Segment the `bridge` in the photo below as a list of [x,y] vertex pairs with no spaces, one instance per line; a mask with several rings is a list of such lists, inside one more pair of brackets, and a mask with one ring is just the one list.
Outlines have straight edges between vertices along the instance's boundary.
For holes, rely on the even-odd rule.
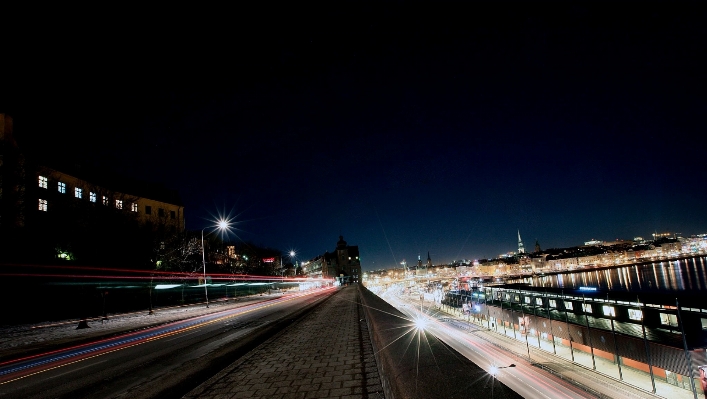
[[[536,360],[525,358],[510,341],[500,341],[487,326],[472,324],[451,309],[445,310],[430,302],[387,292],[372,292],[358,284],[341,287],[325,284],[307,284],[308,279],[228,282],[213,279],[188,287],[161,281],[158,285],[152,276],[152,290],[164,283],[153,306],[129,313],[110,313],[86,319],[89,328],[76,330],[77,319],[10,327],[1,330],[0,391],[12,397],[113,397],[123,395],[137,398],[160,397],[212,398],[243,395],[266,398],[294,396],[339,397],[425,397],[468,397],[470,393],[493,398],[546,397],[548,385],[556,388],[558,397],[603,397],[602,389],[630,398],[658,396],[592,373],[594,382],[541,367]],[[165,306],[163,292],[205,289],[211,289],[209,308],[194,292],[194,302]],[[681,398],[690,391],[683,389],[667,397]],[[291,288],[272,289],[273,284],[290,284]],[[575,370],[577,365],[565,364],[566,370]],[[542,347],[532,352],[539,358]],[[248,285],[252,291],[239,291]]]

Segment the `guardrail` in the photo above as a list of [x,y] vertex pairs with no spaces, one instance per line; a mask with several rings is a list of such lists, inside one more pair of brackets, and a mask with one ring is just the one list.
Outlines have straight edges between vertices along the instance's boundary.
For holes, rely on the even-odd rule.
[[[576,367],[592,373],[597,373],[612,380],[618,384],[614,386],[614,390],[620,390],[626,395],[638,399],[645,399],[646,397],[661,398],[662,397],[626,382],[622,380],[618,380],[611,376],[588,368],[580,363],[571,363],[569,367]],[[554,375],[561,379],[569,382],[576,387],[586,392],[603,399],[611,399],[611,397],[585,385],[581,382],[539,362],[534,362],[530,361],[530,364]],[[457,317],[454,313],[450,313],[444,310],[442,306],[435,306],[436,309],[448,315],[439,317],[439,321],[448,322],[454,320],[460,322],[462,326],[472,323],[484,329],[475,331],[486,331],[505,336],[499,333],[494,332],[493,329],[484,326],[482,321],[478,321],[465,320],[461,314]],[[482,335],[477,335],[491,344],[503,350],[516,359],[521,360],[531,360],[524,354],[520,354],[514,349],[495,341],[488,339]],[[554,354],[543,349],[532,346],[528,348],[528,352],[533,352],[554,357]],[[620,385],[623,385],[641,392],[640,393],[632,392],[621,388]],[[592,379],[592,375],[584,377]],[[471,331],[471,328],[462,328]],[[595,379],[594,380],[601,383],[602,381]]]

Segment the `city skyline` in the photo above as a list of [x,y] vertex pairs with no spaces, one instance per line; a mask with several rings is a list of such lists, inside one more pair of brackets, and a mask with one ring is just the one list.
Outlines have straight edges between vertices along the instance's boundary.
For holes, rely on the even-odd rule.
[[[71,16],[50,21],[19,13],[8,26],[6,55],[0,111],[13,116],[15,137],[26,149],[178,189],[184,203],[187,230],[199,231],[224,214],[234,219],[237,236],[230,237],[296,254],[303,261],[332,250],[339,236],[360,248],[361,266],[367,270],[393,266],[429,253],[434,262],[494,257],[517,249],[517,231],[522,235],[526,251],[532,252],[536,238],[543,249],[574,246],[591,239],[625,239],[668,231],[687,235],[705,233],[707,185],[703,156],[707,80],[700,55],[707,35],[697,3],[644,3],[631,9],[591,3],[477,3],[472,6],[453,3],[423,3],[334,5],[284,4],[274,10],[253,4],[240,10],[249,20],[236,23],[228,16],[197,10],[186,27],[180,18],[139,18],[118,13],[98,24]],[[86,31],[102,45],[86,39]],[[42,73],[27,73],[40,65]]]
[[[662,238],[677,239],[698,237],[707,235],[707,233],[696,233],[688,235],[672,232],[663,232],[661,233],[652,233],[650,237],[637,235],[630,238],[598,239],[592,238],[583,242],[572,245],[557,247],[545,247],[541,246],[539,253],[545,253],[551,250],[560,250],[564,249],[595,245],[612,245],[618,242],[639,242],[649,244],[658,239]],[[516,246],[516,248],[503,253],[496,254],[491,256],[473,257],[462,257],[449,260],[445,259],[438,262],[433,261],[434,266],[450,265],[458,261],[466,261],[493,260],[521,254]],[[382,270],[394,268],[407,267],[413,267],[417,266],[417,257],[414,259],[406,257],[398,264],[374,270]],[[524,240],[525,255],[530,255],[535,253],[535,240],[532,244],[529,248]],[[424,261],[425,257],[420,255]]]

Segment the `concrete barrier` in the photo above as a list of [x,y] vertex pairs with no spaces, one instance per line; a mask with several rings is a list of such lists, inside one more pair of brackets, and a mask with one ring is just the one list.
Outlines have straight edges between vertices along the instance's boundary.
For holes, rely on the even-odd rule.
[[428,332],[403,334],[410,329],[411,324],[401,312],[363,286],[359,284],[360,296],[365,312],[386,399],[487,398],[501,399],[522,397],[490,376],[488,372],[461,355]]

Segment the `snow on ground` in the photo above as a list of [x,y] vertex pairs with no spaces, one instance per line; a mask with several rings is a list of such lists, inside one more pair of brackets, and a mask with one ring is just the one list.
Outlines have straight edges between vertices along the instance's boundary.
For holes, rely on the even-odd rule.
[[150,316],[148,309],[131,313],[115,314],[108,314],[108,320],[103,321],[101,317],[87,319],[90,328],[76,329],[79,323],[78,319],[0,327],[0,359],[18,353],[51,344],[59,344],[76,340],[86,339],[140,329],[153,325],[165,323],[239,307],[245,304],[280,296],[279,294],[244,297],[226,300],[211,301],[207,309],[204,303],[164,308],[155,308]]

